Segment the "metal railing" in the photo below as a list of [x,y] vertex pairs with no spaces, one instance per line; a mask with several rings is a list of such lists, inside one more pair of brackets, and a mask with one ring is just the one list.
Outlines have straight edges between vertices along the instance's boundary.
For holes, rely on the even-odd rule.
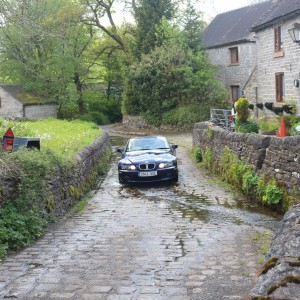
[[219,126],[227,130],[233,130],[232,117],[231,110],[225,109],[211,109],[210,114],[210,121]]

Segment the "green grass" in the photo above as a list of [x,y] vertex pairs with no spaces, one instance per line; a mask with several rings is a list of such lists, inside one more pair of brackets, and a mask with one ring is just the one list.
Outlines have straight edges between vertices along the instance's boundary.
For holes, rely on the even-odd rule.
[[[55,174],[56,170],[71,166],[75,153],[94,142],[102,133],[102,132],[96,124],[77,120],[71,121],[52,119],[43,120],[34,122],[18,122],[3,120],[0,117],[0,133],[2,137],[7,129],[11,126],[15,136],[22,137],[28,136],[41,138],[41,151],[29,151],[26,149],[20,149],[11,153],[4,151],[0,152],[0,161],[5,165],[9,165],[11,169],[16,170],[18,181],[16,189],[17,194],[12,201],[6,201],[0,209],[0,261],[9,253],[20,250],[42,235],[47,224],[52,218],[51,213],[53,202],[51,196],[47,192],[47,188],[48,176]],[[88,195],[77,204],[76,211],[81,211],[87,203]],[[77,187],[82,192],[90,187],[87,184],[92,184],[92,178],[91,178],[84,187]],[[102,162],[100,171],[104,172],[105,161]]]
[[71,121],[52,119],[43,120],[32,122],[17,122],[0,120],[0,132],[1,137],[9,127],[11,127],[15,136],[21,137],[23,136],[40,137],[41,141],[41,151],[50,150],[60,156],[63,155],[67,159],[77,152],[93,142],[96,138],[102,134],[102,132],[96,124],[78,120]]

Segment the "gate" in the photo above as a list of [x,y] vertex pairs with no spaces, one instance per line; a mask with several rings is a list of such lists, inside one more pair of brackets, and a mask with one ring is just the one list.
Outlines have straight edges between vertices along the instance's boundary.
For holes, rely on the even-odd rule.
[[232,125],[232,117],[231,110],[225,109],[211,109],[210,116],[210,121],[219,126],[227,130],[233,130],[234,128]]

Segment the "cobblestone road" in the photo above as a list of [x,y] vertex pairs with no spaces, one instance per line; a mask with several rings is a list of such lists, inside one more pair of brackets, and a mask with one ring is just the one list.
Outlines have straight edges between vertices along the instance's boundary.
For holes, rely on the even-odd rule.
[[[187,155],[185,147],[179,147],[180,171],[179,183],[170,185],[127,187],[118,184],[116,165],[113,161],[110,171],[83,211],[50,227],[46,234],[32,246],[9,258],[0,265],[0,299],[8,298],[29,299],[93,299],[124,300],[130,299],[149,300],[170,299],[178,300],[199,299],[204,300],[243,299],[253,284],[261,255],[258,245],[257,237],[271,231],[277,221],[272,217],[258,210],[254,205],[216,185],[194,165]],[[170,136],[171,141],[181,144],[191,143],[191,135]]]

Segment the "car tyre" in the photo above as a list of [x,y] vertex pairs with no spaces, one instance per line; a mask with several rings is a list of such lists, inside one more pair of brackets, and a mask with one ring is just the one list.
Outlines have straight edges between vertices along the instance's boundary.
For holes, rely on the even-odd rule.
[[121,179],[121,178],[118,174],[118,179],[120,184],[124,184],[125,183],[123,179]]
[[176,174],[176,175],[172,180],[172,182],[177,183],[178,181],[178,174]]

